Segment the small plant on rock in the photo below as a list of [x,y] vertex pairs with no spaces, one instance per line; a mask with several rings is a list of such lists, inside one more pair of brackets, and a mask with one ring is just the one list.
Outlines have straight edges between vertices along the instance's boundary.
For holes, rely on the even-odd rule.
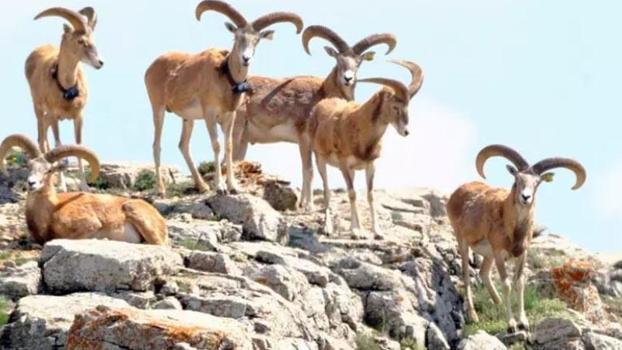
[[9,304],[8,299],[4,296],[0,295],[0,327],[4,325],[8,322],[9,318]]
[[144,191],[153,189],[155,186],[155,174],[153,171],[144,169],[140,172],[137,177],[134,185],[134,189],[138,191]]
[[358,333],[355,339],[356,346],[357,350],[381,350],[380,346],[377,343],[371,335],[367,333]]
[[204,177],[208,174],[213,173],[215,170],[215,164],[212,160],[208,162],[204,161],[199,164],[198,170],[201,176]]

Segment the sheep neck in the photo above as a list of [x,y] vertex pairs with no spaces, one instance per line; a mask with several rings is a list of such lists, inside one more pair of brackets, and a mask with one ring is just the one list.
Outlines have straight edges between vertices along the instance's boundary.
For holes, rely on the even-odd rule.
[[233,81],[238,84],[245,82],[247,79],[248,71],[248,67],[243,67],[240,63],[238,59],[235,59],[233,54],[229,54],[227,58],[228,71]]
[[350,101],[354,100],[354,86],[348,88],[344,88],[338,81],[338,77],[337,68],[335,67],[331,72],[325,79],[322,84],[321,90],[323,98],[333,98],[331,97],[342,98]]
[[358,134],[358,139],[359,157],[366,159],[376,158],[380,155],[374,153],[378,151],[378,146],[388,127],[388,123],[382,119],[382,115],[384,106],[382,93],[377,93],[365,103],[361,105],[352,113],[352,117],[357,125],[357,130],[361,130]]
[[507,250],[515,257],[521,256],[525,251],[532,235],[534,205],[533,204],[527,207],[520,206],[516,201],[516,190],[514,186],[504,201],[504,218],[506,231],[508,235]]
[[27,198],[26,207],[26,220],[29,231],[38,243],[44,243],[50,239],[50,228],[51,218],[59,202],[57,194],[52,183],[51,178],[42,190],[29,193]]
[[73,87],[77,84],[77,78],[80,58],[75,54],[76,53],[69,51],[65,45],[61,45],[57,65],[57,70],[56,72],[58,81],[62,88],[67,90]]

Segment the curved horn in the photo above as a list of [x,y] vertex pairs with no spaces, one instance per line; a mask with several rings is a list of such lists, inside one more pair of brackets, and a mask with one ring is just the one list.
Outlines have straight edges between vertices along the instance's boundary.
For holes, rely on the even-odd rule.
[[403,100],[408,102],[409,98],[408,88],[400,82],[395,80],[383,78],[369,78],[357,80],[357,82],[366,82],[380,84],[389,87],[394,90],[396,94],[400,95]]
[[66,146],[61,146],[54,149],[45,154],[44,156],[49,163],[55,162],[67,157],[73,156],[78,157],[87,161],[91,168],[91,173],[90,182],[95,182],[99,175],[100,167],[100,163],[97,157],[94,152],[87,148],[82,146],[72,145],[64,145]]
[[530,167],[528,163],[518,152],[511,148],[503,145],[491,145],[482,149],[478,154],[476,160],[476,167],[478,172],[482,178],[486,178],[484,171],[484,165],[487,160],[492,157],[499,156],[504,157],[515,165],[519,171],[523,171]]
[[46,10],[40,13],[34,18],[35,20],[39,19],[43,17],[54,16],[58,16],[63,18],[69,22],[76,31],[81,31],[86,32],[87,26],[86,18],[81,14],[72,10],[60,7],[55,7]]
[[311,39],[315,37],[319,37],[324,39],[328,41],[341,53],[345,53],[350,51],[351,49],[347,43],[336,33],[330,29],[324,26],[318,25],[314,25],[306,28],[303,34],[302,40],[304,49],[309,55],[311,54],[308,46]]
[[393,34],[387,33],[381,34],[374,34],[367,37],[361,40],[353,46],[352,50],[353,50],[355,54],[359,55],[363,53],[370,48],[376,45],[382,44],[386,44],[388,47],[387,55],[393,51],[397,44],[396,38]]
[[289,22],[295,25],[298,35],[304,27],[303,21],[301,17],[293,13],[287,12],[275,12],[263,16],[255,20],[252,24],[253,29],[256,31],[260,31],[265,28],[273,24],[283,22]]
[[578,162],[574,160],[565,158],[549,158],[540,161],[532,166],[532,170],[539,175],[549,170],[556,168],[565,168],[570,170],[574,172],[576,177],[576,182],[572,189],[575,190],[580,188],[585,182],[587,177],[585,168]]
[[411,74],[412,79],[410,84],[408,88],[410,98],[414,97],[414,95],[418,92],[422,85],[423,81],[423,72],[419,65],[413,62],[404,60],[393,60],[389,62],[391,62],[399,65],[409,70]]
[[246,19],[235,9],[229,4],[221,1],[215,0],[205,0],[198,4],[195,11],[196,20],[200,20],[203,13],[210,10],[220,13],[230,18],[239,29],[245,27],[248,23]]
[[94,8],[90,7],[85,7],[79,11],[79,13],[87,17],[88,21],[88,25],[93,29],[94,29],[97,23],[97,16],[95,11]]
[[4,139],[0,145],[0,171],[5,171],[5,164],[4,160],[6,156],[10,149],[14,147],[18,147],[27,153],[28,157],[32,159],[41,156],[41,152],[38,147],[31,139],[24,135],[19,134],[15,134],[9,136]]

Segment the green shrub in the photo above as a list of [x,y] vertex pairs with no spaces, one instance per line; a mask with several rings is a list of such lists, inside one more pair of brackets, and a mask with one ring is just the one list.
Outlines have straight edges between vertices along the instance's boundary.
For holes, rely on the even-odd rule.
[[137,177],[133,188],[137,191],[144,191],[154,189],[156,181],[154,172],[150,170],[145,169],[140,172]]
[[209,162],[204,161],[199,164],[198,170],[201,176],[206,176],[207,174],[215,172],[215,164],[213,161],[209,161]]
[[[110,188],[109,184],[99,175],[94,183],[90,183],[90,185],[97,189],[101,190],[105,190]],[[85,173],[85,177],[88,181],[89,180],[91,176],[91,171],[86,169]]]
[[[467,324],[465,327],[465,333],[470,336],[479,330],[483,330],[490,334],[496,334],[505,331],[507,327],[505,310],[503,304],[497,305],[493,304],[488,292],[483,285],[478,285],[473,287],[473,297],[474,305],[479,317],[480,322]],[[555,298],[550,298],[540,294],[535,286],[526,285],[524,295],[524,303],[527,316],[531,326],[535,325],[545,318],[555,316],[568,316],[567,307],[563,301]],[[515,293],[513,293],[513,310],[517,310],[517,299]],[[502,288],[496,287],[502,297]]]
[[411,338],[405,338],[400,341],[400,349],[403,350],[408,350],[406,349],[413,350],[426,350],[425,346],[421,344],[418,344],[417,341]]
[[356,335],[355,341],[357,350],[381,350],[380,346],[379,346],[370,334],[364,333],[360,333]]
[[391,214],[392,221],[395,222],[403,220],[403,214],[400,212],[396,211],[392,211]]
[[188,238],[179,242],[179,245],[187,249],[191,250],[206,251],[210,251],[212,250],[211,246],[201,239],[192,239]]
[[18,167],[25,166],[27,163],[27,158],[25,154],[22,150],[13,148],[9,151],[7,156],[6,159],[6,164],[10,167]]
[[193,182],[185,182],[177,184],[171,184],[167,185],[166,191],[166,195],[168,198],[181,197],[187,195],[194,194],[198,192],[195,188]]
[[10,314],[9,305],[9,303],[5,296],[0,295],[0,327],[4,325],[8,322]]

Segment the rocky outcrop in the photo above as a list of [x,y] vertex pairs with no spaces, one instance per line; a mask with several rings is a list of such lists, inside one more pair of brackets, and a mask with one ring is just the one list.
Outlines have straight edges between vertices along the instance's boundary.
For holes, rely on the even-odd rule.
[[43,277],[46,288],[57,293],[69,293],[79,291],[105,291],[126,290],[143,291],[152,288],[157,278],[176,272],[182,265],[182,258],[168,247],[158,246],[131,244],[123,242],[95,240],[54,240],[45,245],[41,254],[40,263],[43,267]]
[[1,329],[0,345],[1,349],[22,349],[45,350],[61,349],[66,345],[68,332],[74,320],[75,315],[87,309],[96,307],[100,305],[106,305],[112,307],[130,307],[125,301],[101,294],[91,293],[78,293],[64,296],[50,296],[46,295],[28,296],[20,299],[15,310],[11,316],[11,322]]
[[[138,179],[141,174],[146,173],[153,174],[153,165],[149,164],[122,163],[116,162],[118,163],[105,163],[101,165],[100,174],[101,180],[106,187],[128,190],[134,188]],[[177,168],[169,166],[162,166],[161,170],[162,178],[165,183],[178,183],[182,178],[181,174]]]
[[490,335],[483,331],[478,331],[476,334],[472,335],[460,342],[458,350],[505,350],[508,348],[496,337]]
[[16,300],[29,295],[37,294],[41,287],[41,272],[36,261],[30,261],[22,265],[10,264],[4,266],[0,271],[0,295],[5,295],[11,299]]
[[234,320],[214,317],[200,312],[173,310],[151,310],[147,311],[128,308],[114,308],[103,306],[99,306],[76,315],[67,340],[67,350],[108,349],[192,349],[211,350],[232,349],[249,350],[253,349],[249,334],[244,331],[244,326]]

